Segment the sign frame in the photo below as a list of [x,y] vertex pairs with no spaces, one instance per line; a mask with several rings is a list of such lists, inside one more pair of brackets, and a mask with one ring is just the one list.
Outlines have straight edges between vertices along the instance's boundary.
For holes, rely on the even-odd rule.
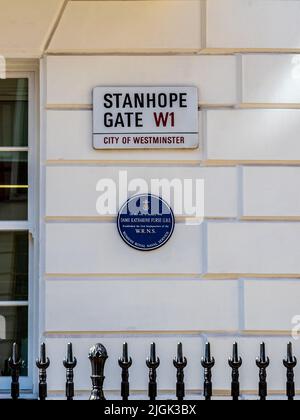
[[199,118],[199,94],[197,86],[174,86],[170,85],[160,86],[117,86],[98,86],[93,89],[93,149],[98,150],[115,150],[196,149],[200,147]]

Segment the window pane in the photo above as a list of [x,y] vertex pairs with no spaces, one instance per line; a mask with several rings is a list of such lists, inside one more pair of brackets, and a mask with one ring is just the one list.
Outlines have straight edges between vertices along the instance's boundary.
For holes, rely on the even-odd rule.
[[[28,147],[28,79],[8,79],[0,81],[0,221],[13,221],[28,220],[28,152],[1,151],[1,147],[11,148],[18,147]],[[16,307],[14,302],[28,302],[29,241],[27,232],[0,231],[0,372],[0,376],[10,376],[11,372],[8,366],[8,360],[11,355],[13,342],[18,343],[20,355],[24,363],[21,373],[22,376],[28,376],[28,306]],[[2,307],[1,302],[10,302],[8,307]]]
[[27,152],[0,152],[0,220],[5,221],[10,221],[14,220],[19,221],[28,219],[28,175]]
[[18,189],[12,188],[0,188],[0,220],[5,221],[23,221],[28,219],[28,208],[27,204],[28,198],[28,190],[26,187],[25,189],[19,188]]
[[0,186],[16,185],[20,185],[24,186],[28,185],[28,152],[0,152]]
[[28,79],[7,79],[3,80],[0,80],[0,147],[24,147],[28,146]]
[[28,301],[28,232],[4,232],[0,232],[0,301]]
[[28,307],[0,307],[0,368],[1,376],[10,376],[11,373],[8,365],[8,361],[11,356],[12,347],[14,342],[18,343],[18,348],[21,359],[24,363],[21,372],[21,376],[28,376]]

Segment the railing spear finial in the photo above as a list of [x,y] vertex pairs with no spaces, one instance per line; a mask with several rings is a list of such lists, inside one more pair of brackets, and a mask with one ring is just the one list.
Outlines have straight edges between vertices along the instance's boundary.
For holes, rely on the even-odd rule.
[[204,396],[206,401],[210,401],[212,397],[213,394],[212,389],[212,370],[215,364],[215,360],[211,355],[211,348],[210,343],[207,342],[205,346],[205,356],[206,357],[202,358],[201,363],[204,369]]
[[232,399],[235,401],[239,400],[240,394],[239,372],[239,370],[242,365],[242,359],[239,357],[238,352],[238,344],[234,342],[233,347],[233,351],[232,358],[229,358],[229,365],[232,369],[232,378],[231,391]]
[[148,393],[150,400],[151,401],[155,401],[157,396],[157,375],[156,371],[160,364],[160,360],[156,355],[156,347],[155,343],[152,343],[150,349],[150,358],[147,358],[146,363],[147,366],[149,370],[149,382]]
[[39,399],[44,402],[47,398],[47,369],[48,369],[50,365],[50,361],[46,356],[46,347],[45,343],[41,343],[40,354],[40,359],[36,359],[36,365],[39,370]]
[[294,373],[294,369],[297,365],[297,359],[293,355],[292,343],[290,341],[287,346],[287,359],[282,361],[284,365],[287,370],[287,378],[286,389],[286,393],[288,400],[294,400],[296,394],[295,391]]
[[12,380],[11,385],[11,394],[12,400],[18,400],[20,395],[20,387],[19,383],[20,371],[23,363],[19,355],[18,351],[18,347],[16,343],[14,343],[13,346],[12,351],[12,355],[8,362],[9,366],[11,370],[11,376]]
[[129,395],[130,395],[129,374],[129,369],[132,365],[132,360],[128,355],[128,344],[124,342],[123,347],[123,354],[122,358],[119,359],[119,365],[122,369],[121,395],[123,400],[124,401],[128,401]]
[[265,343],[261,343],[260,348],[260,357],[256,359],[256,364],[259,369],[259,396],[261,401],[265,401],[268,395],[267,382],[267,369],[270,364],[270,360],[266,355],[266,350]]
[[73,348],[72,343],[68,343],[67,350],[67,354],[66,358],[63,362],[63,364],[66,370],[66,397],[68,401],[72,401],[73,400],[75,395],[74,384],[74,370],[77,365],[77,359],[74,357],[73,352]]
[[178,400],[179,401],[183,401],[185,396],[184,372],[184,370],[187,365],[187,360],[183,355],[183,348],[182,343],[178,343],[177,350],[177,356],[178,357],[173,360],[174,367],[178,370],[177,371],[176,396]]

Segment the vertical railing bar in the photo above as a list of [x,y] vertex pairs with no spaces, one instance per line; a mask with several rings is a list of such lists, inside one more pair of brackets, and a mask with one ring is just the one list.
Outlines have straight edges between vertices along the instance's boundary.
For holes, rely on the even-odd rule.
[[128,344],[124,342],[123,347],[123,354],[122,358],[119,359],[119,365],[122,369],[121,395],[123,400],[124,401],[128,401],[130,393],[129,376],[129,369],[132,365],[132,360],[128,355]]
[[77,365],[77,359],[74,357],[73,352],[73,348],[72,343],[68,343],[67,348],[67,355],[64,361],[63,360],[63,364],[66,370],[66,397],[67,401],[71,401],[73,400],[75,395],[74,380],[74,370]]
[[18,348],[17,343],[13,343],[12,354],[11,358],[9,358],[9,362],[8,363],[11,370],[11,376],[12,380],[11,385],[11,396],[12,400],[18,400],[20,396],[20,387],[19,382],[20,372],[22,365],[22,361],[18,353]]
[[156,355],[156,347],[155,343],[152,343],[150,349],[150,358],[147,358],[146,363],[147,366],[149,370],[149,379],[148,394],[150,401],[155,401],[157,397],[157,375],[156,371],[160,364],[160,360]]
[[47,369],[49,368],[50,364],[50,360],[46,356],[46,347],[45,343],[41,343],[40,354],[40,359],[36,360],[36,365],[39,370],[39,400],[44,401],[47,399]]
[[210,401],[212,397],[213,394],[212,389],[212,368],[213,368],[215,364],[215,360],[211,355],[211,348],[210,343],[206,343],[205,348],[205,356],[206,357],[202,358],[201,363],[204,369],[204,396],[206,401]]
[[242,365],[242,360],[239,356],[238,351],[238,344],[234,342],[233,347],[233,351],[232,358],[229,358],[229,366],[231,367],[232,371],[231,395],[233,401],[238,401],[240,396],[240,391],[239,374],[239,370]]
[[178,357],[173,360],[174,367],[178,370],[177,371],[176,396],[178,401],[183,401],[185,397],[185,391],[184,374],[184,370],[187,365],[187,360],[183,355],[183,350],[182,343],[178,343],[177,350],[177,356]]
[[267,380],[267,369],[270,364],[270,360],[269,357],[266,357],[266,352],[265,343],[261,343],[260,348],[260,357],[256,359],[256,364],[259,369],[259,396],[261,401],[265,401],[266,400],[268,395]]
[[294,399],[296,394],[295,389],[294,374],[294,370],[297,365],[297,359],[293,355],[292,343],[290,341],[287,346],[287,356],[286,360],[282,360],[284,365],[287,370],[286,395],[289,401],[295,400]]

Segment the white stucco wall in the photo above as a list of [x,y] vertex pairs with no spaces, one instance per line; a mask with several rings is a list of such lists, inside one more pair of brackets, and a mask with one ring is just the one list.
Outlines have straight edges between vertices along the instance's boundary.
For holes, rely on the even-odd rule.
[[[300,241],[300,205],[298,196],[300,153],[298,137],[300,116],[300,35],[299,30],[300,0],[155,0],[149,1],[72,1],[68,3],[41,63],[41,126],[42,210],[41,262],[44,269],[41,281],[45,310],[42,328],[51,358],[58,360],[64,357],[66,343],[72,340],[79,364],[76,374],[76,388],[84,392],[90,390],[89,367],[87,357],[89,347],[100,340],[107,348],[110,356],[107,366],[105,387],[111,397],[119,390],[120,372],[117,363],[123,341],[127,339],[135,362],[131,372],[131,388],[144,396],[147,386],[146,356],[152,341],[157,343],[162,363],[158,372],[159,389],[167,395],[175,386],[175,373],[172,363],[178,341],[182,339],[189,362],[186,375],[188,393],[200,396],[203,381],[200,360],[205,340],[210,339],[217,362],[213,381],[216,394],[229,395],[231,377],[227,361],[233,341],[238,340],[245,364],[241,370],[241,385],[244,395],[257,393],[258,373],[255,363],[260,341],[265,340],[272,363],[269,372],[269,392],[274,395],[285,393],[285,372],[281,364],[290,336],[292,317],[300,312]],[[173,85],[196,85],[199,89],[200,148],[196,150],[96,151],[92,149],[92,89],[98,85]],[[179,221],[174,238],[162,249],[146,255],[128,248],[118,236],[114,219],[97,218],[94,205],[96,181],[104,175],[115,177],[121,167],[133,175],[164,177],[174,172],[183,178],[188,170],[197,168],[206,181],[206,218],[202,227],[188,226]],[[49,373],[49,390],[55,394],[64,389],[64,373],[58,363],[53,363]],[[300,344],[295,342],[295,352],[300,351]]]

